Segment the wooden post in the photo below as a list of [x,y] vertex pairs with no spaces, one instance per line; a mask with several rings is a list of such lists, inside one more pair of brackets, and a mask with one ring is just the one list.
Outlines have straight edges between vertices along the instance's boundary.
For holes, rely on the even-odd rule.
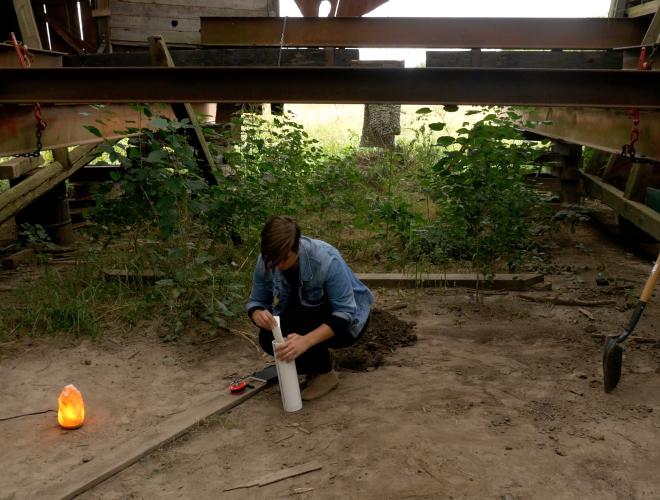
[[561,184],[560,199],[562,203],[579,204],[581,196],[579,190],[580,174],[580,170],[582,162],[582,146],[572,144],[557,142],[553,142],[553,152],[560,154],[563,159],[560,172],[560,180]]
[[648,163],[633,163],[630,173],[627,180],[624,195],[626,199],[643,203],[646,196],[646,189],[649,185],[654,173],[655,165]]
[[43,48],[39,35],[39,33],[32,8],[30,0],[13,0],[14,7],[20,30],[22,42],[30,48],[39,49]]
[[[195,113],[191,105],[187,103],[181,104],[171,104],[174,114],[178,120],[189,119],[193,128],[187,132],[188,139],[191,146],[195,149],[195,153],[201,170],[202,175],[209,185],[217,185],[218,181],[214,174],[216,166]],[[150,53],[152,65],[157,66],[161,66],[174,67],[174,63],[164,40],[161,36],[150,36],[149,41]],[[194,85],[193,81],[190,85]]]

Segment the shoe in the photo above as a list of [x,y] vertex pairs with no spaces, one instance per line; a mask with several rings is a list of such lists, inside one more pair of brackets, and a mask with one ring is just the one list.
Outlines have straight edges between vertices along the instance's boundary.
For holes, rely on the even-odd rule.
[[336,388],[339,382],[338,377],[335,371],[331,369],[331,371],[323,374],[319,374],[309,380],[306,388],[302,392],[302,399],[307,401],[316,399],[326,394],[335,388]]

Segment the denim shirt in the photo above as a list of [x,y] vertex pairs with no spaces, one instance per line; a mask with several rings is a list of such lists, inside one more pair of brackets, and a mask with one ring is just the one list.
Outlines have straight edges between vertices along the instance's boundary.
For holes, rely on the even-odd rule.
[[[341,256],[338,250],[326,242],[302,236],[300,240],[299,255],[299,264],[300,287],[298,291],[302,306],[313,307],[326,303],[330,305],[331,314],[348,321],[348,331],[356,338],[368,319],[373,299],[372,293],[353,273]],[[253,276],[252,292],[245,310],[249,311],[255,307],[261,307],[271,311],[275,315],[279,315],[284,311],[292,290],[280,269],[267,270],[260,254]]]

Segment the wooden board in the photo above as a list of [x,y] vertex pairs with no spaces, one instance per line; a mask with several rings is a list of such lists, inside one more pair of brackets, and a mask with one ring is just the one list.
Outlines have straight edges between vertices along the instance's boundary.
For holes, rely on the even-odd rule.
[[172,441],[185,433],[205,419],[215,414],[223,413],[242,403],[256,394],[266,387],[266,383],[252,379],[250,382],[254,388],[248,388],[242,395],[232,395],[227,392],[214,395],[211,399],[197,406],[188,409],[163,422],[142,431],[135,437],[114,447],[110,442],[105,453],[101,453],[92,461],[83,464],[77,468],[45,484],[41,491],[26,492],[25,497],[46,500],[56,499],[61,500],[73,498],[116,474],[165,444]]
[[[397,288],[447,287],[459,287],[476,288],[477,284],[476,274],[443,274],[437,273],[413,275],[394,273],[360,273],[356,276],[366,285],[370,287]],[[544,281],[544,276],[539,274],[496,274],[493,280],[486,283],[482,277],[479,284],[480,287],[520,291],[530,289],[533,285]]]
[[654,14],[660,6],[660,0],[654,0],[645,3],[628,8],[625,12],[627,17],[633,18],[651,14]]
[[44,160],[40,157],[22,157],[18,158],[12,158],[4,162],[0,163],[0,179],[15,179],[30,172],[40,166]]
[[604,182],[595,176],[583,173],[583,181],[586,193],[591,196],[601,201],[615,210],[619,216],[620,215],[650,235],[660,241],[660,213],[641,203],[625,199],[624,192]]
[[19,26],[21,36],[20,41],[26,44],[29,48],[42,49],[42,46],[34,14],[30,0],[13,0],[14,7]]
[[269,8],[268,0],[225,0],[221,2],[214,0],[110,0],[110,22],[112,43],[133,42],[146,43],[148,35],[162,35],[168,44],[196,45],[200,43],[200,16],[215,16],[246,17],[268,16]]

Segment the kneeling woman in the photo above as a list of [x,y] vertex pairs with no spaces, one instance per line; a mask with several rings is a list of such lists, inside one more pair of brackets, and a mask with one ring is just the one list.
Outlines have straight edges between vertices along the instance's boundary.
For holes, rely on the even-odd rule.
[[280,315],[281,328],[286,341],[276,349],[278,358],[284,361],[296,360],[298,373],[308,374],[308,384],[301,395],[304,400],[316,399],[338,386],[338,378],[333,370],[329,350],[353,345],[364,334],[368,323],[373,296],[369,289],[357,279],[336,248],[323,241],[301,236],[300,228],[294,219],[284,216],[274,216],[269,219],[261,233],[261,251],[253,277],[252,291],[247,308],[248,316],[260,328],[259,342],[264,351],[273,356],[271,331],[275,324],[274,315]]

